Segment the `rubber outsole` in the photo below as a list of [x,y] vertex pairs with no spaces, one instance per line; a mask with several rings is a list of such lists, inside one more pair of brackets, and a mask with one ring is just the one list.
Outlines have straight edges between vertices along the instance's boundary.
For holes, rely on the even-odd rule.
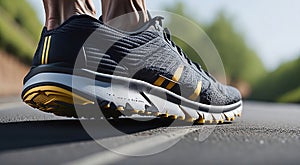
[[[195,108],[184,103],[180,104],[168,101],[163,97],[159,97],[156,92],[143,91],[139,88],[128,88],[128,84],[120,83],[122,84],[117,83],[113,87],[106,82],[101,84],[93,82],[84,82],[89,80],[85,78],[76,79],[65,81],[68,79],[62,80],[62,77],[68,76],[63,74],[48,73],[43,75],[39,74],[33,77],[25,84],[22,96],[23,101],[27,104],[42,111],[56,114],[60,116],[75,117],[85,117],[92,118],[99,115],[99,106],[104,117],[109,118],[117,118],[121,116],[130,116],[134,114],[138,114],[144,116],[154,116],[163,118],[167,118],[175,120],[182,120],[199,124],[218,124],[226,122],[233,122],[236,117],[241,117],[242,109],[242,102],[237,103],[230,111],[228,111],[217,113],[213,111],[209,112],[202,111]],[[81,89],[73,89],[74,86],[80,88],[82,87],[82,84],[90,84],[90,86],[99,87],[99,89],[86,89],[87,87]],[[80,92],[85,90],[90,92],[86,92],[82,93]],[[58,81],[51,81],[56,79]]]

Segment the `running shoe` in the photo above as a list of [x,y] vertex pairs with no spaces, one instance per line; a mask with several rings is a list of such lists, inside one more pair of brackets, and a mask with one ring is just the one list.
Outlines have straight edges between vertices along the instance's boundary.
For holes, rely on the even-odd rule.
[[240,92],[235,88],[221,84],[197,64],[191,61],[183,51],[172,41],[169,30],[162,27],[162,17],[153,18],[138,30],[131,32],[125,32],[109,26],[98,20],[86,15],[72,17],[55,30],[48,31],[44,29],[36,52],[34,56],[32,67],[29,73],[24,79],[24,85],[22,95],[24,102],[31,106],[40,110],[62,116],[86,117],[93,114],[90,107],[97,105],[102,111],[105,117],[118,117],[122,115],[129,116],[133,114],[156,116],[199,123],[222,123],[226,121],[232,122],[236,117],[241,115],[242,109],[242,102]]

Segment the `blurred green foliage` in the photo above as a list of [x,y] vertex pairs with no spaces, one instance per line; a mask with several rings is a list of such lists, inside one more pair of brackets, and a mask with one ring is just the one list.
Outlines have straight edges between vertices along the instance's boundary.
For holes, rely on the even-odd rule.
[[[218,50],[225,68],[227,79],[233,85],[237,85],[241,82],[248,84],[251,92],[249,99],[265,101],[281,102],[300,103],[300,57],[297,59],[283,64],[276,70],[271,72],[267,72],[262,62],[254,50],[245,42],[245,38],[242,33],[239,32],[234,25],[233,20],[228,17],[225,12],[221,11],[214,21],[210,24],[202,24],[196,21],[194,17],[185,14],[185,7],[183,3],[178,3],[166,9],[169,11],[178,14],[187,18],[202,27]],[[181,47],[192,60],[199,63],[203,66],[205,66],[203,62],[198,57],[197,53],[192,48],[192,47],[177,37],[173,37],[175,42]],[[184,25],[180,25],[182,31],[184,31],[189,39],[193,40],[194,35],[190,29]],[[170,24],[172,27],[172,20]]]
[[[227,78],[232,85],[236,85],[240,82],[248,83],[248,85],[252,86],[262,77],[266,74],[265,68],[262,62],[259,58],[254,50],[249,47],[245,41],[244,36],[236,30],[233,25],[232,20],[228,18],[224,12],[220,12],[218,16],[212,23],[208,25],[204,25],[195,20],[192,16],[186,15],[184,11],[184,3],[177,3],[177,4],[165,10],[178,14],[187,18],[204,29],[204,30],[211,40],[216,47],[222,59],[226,74]],[[192,48],[192,47],[181,40],[177,37],[173,37],[174,40],[184,51],[192,60],[201,64],[205,69],[205,64],[199,59],[198,55]],[[182,30],[186,33],[187,38],[193,42],[193,39],[196,34],[193,34],[193,31],[184,25],[180,25]],[[169,24],[171,26],[177,24],[171,20]],[[203,54],[199,55],[203,57]],[[176,27],[177,29],[180,27]]]
[[1,0],[0,3],[0,7],[4,10],[9,14],[11,18],[13,18],[16,23],[22,27],[24,27],[24,30],[28,32],[32,37],[33,39],[38,40],[39,38],[39,33],[41,30],[41,25],[37,17],[35,12],[26,0]]
[[300,87],[292,91],[287,93],[288,94],[285,94],[278,99],[279,102],[283,102],[296,103],[300,103]]
[[253,93],[251,97],[253,99],[255,99],[267,101],[274,101],[287,102],[300,103],[300,58],[298,58],[298,59],[281,65],[278,69],[272,72],[266,76],[262,79],[255,85]]
[[31,7],[26,0],[0,0],[0,48],[17,57],[22,61],[28,64],[30,64],[34,52],[37,44],[42,26],[39,21],[34,11]]
[[236,30],[233,25],[232,21],[225,16],[225,13],[221,12],[215,21],[209,26],[205,30],[208,35],[218,50],[223,61],[226,73],[230,81],[234,83],[241,81],[247,82],[253,86],[262,76],[266,74],[265,68],[262,62],[258,57],[255,51],[249,47],[245,41],[245,37]]

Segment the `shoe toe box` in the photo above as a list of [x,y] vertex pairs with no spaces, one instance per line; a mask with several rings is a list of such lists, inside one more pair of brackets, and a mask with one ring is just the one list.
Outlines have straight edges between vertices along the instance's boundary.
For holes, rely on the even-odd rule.
[[234,87],[221,84],[218,83],[218,84],[210,86],[210,88],[206,90],[202,93],[202,97],[200,98],[200,102],[211,105],[228,105],[236,103],[242,100],[242,97],[239,91],[235,88]]

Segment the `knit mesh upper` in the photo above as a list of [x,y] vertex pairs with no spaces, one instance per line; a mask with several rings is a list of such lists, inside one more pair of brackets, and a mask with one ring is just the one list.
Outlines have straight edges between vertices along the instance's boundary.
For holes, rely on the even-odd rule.
[[[235,103],[241,100],[240,92],[232,87],[223,85],[217,82],[201,69],[198,68],[191,64],[166,38],[162,27],[160,27],[156,18],[154,18],[139,31],[133,33],[123,32],[105,25],[100,21],[87,16],[74,16],[57,29],[52,31],[43,31],[40,43],[36,52],[33,63],[33,67],[39,66],[43,52],[43,46],[45,43],[45,37],[52,36],[51,45],[49,49],[49,55],[48,64],[62,63],[73,68],[76,60],[82,63],[81,67],[102,73],[109,74],[137,79],[153,84],[162,77],[166,80],[159,87],[166,88],[168,84],[172,83],[176,84],[169,90],[188,99],[197,89],[200,81],[201,83],[201,92],[197,100],[202,103],[212,105],[227,105]],[[179,80],[173,82],[175,72],[179,67],[183,68]]]

